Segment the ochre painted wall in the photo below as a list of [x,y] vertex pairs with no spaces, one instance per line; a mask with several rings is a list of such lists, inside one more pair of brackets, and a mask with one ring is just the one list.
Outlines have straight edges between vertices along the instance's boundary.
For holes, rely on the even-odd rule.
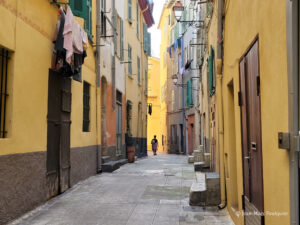
[[[7,0],[2,0],[0,3],[0,46],[1,46],[11,51],[10,68],[8,76],[9,80],[8,115],[8,138],[0,139],[0,155],[44,151],[46,150],[47,140],[48,74],[49,69],[51,65],[51,59],[53,47],[52,39],[55,30],[58,13],[58,8],[47,1],[29,0],[25,1]],[[89,43],[87,51],[87,57],[83,66],[82,76],[84,80],[91,84],[90,94],[91,94],[90,104],[91,108],[90,114],[91,124],[90,132],[86,133],[82,132],[83,109],[82,105],[83,101],[83,84],[72,80],[71,147],[77,147],[93,145],[97,145],[96,132],[96,79],[94,50]],[[96,7],[93,7],[93,24],[95,24],[95,17]],[[96,6],[96,1],[93,0],[93,5]],[[95,28],[93,32],[95,37]]]
[[163,9],[158,27],[160,29],[161,33],[160,59],[160,79],[161,97],[160,95],[161,101],[161,130],[162,134],[164,137],[164,145],[162,145],[164,153],[165,152],[167,152],[167,139],[168,135],[167,128],[167,120],[166,122],[167,114],[167,81],[167,51],[167,47],[169,47],[169,41],[170,27],[168,24],[168,17],[170,13],[170,8],[169,10],[166,6],[167,2]]
[[152,104],[152,115],[148,115],[147,136],[147,149],[150,150],[152,149],[151,144],[151,140],[153,139],[154,135],[156,135],[159,143],[158,150],[158,152],[163,152],[163,149],[161,143],[161,134],[162,136],[161,127],[161,111],[160,90],[160,60],[152,57],[148,59],[149,66],[148,87],[148,104]]
[[[145,22],[139,6],[139,38],[137,36],[137,27],[136,23],[137,19],[136,17],[137,13],[136,14],[137,3],[139,5],[137,0],[132,0],[132,23],[129,23],[128,18],[128,7],[127,5],[128,1],[125,1],[125,13],[124,28],[125,32],[124,41],[124,48],[128,50],[128,43],[132,49],[132,76],[129,75],[128,68],[128,62],[126,65],[126,99],[132,102],[132,110],[131,129],[132,137],[145,138],[147,137],[147,94],[146,87],[145,72],[148,71],[148,57],[144,51],[143,40],[143,25]],[[140,85],[138,82],[138,78],[137,55],[140,59],[140,72],[141,78]],[[128,52],[129,51],[124,51],[124,56],[126,63],[128,60]],[[139,102],[140,104],[140,116],[139,113]]]
[[[236,154],[237,163],[236,167],[237,175],[238,210],[242,211],[242,203],[241,196],[243,192],[242,158],[241,139],[241,130],[240,109],[238,105],[239,77],[239,62],[242,57],[255,39],[257,36],[259,43],[259,55],[261,86],[261,115],[262,137],[263,177],[264,201],[265,212],[276,212],[289,213],[285,216],[271,216],[266,213],[265,224],[275,225],[290,224],[289,211],[289,152],[278,149],[278,132],[288,132],[288,93],[287,70],[286,43],[286,5],[285,1],[278,0],[268,1],[253,0],[237,1],[231,1],[225,0],[225,13],[224,62],[223,93],[227,90],[229,84],[233,81],[234,89],[234,113],[235,123],[236,147],[235,152],[229,144],[232,133],[227,119],[229,111],[225,106],[230,100],[228,94],[223,94],[224,103],[224,121],[225,131],[224,136],[225,140],[225,152]],[[242,216],[237,216],[230,207],[227,207],[236,224],[243,224],[243,220]],[[228,195],[232,194],[229,188],[227,189]],[[229,199],[228,206],[231,204]]]

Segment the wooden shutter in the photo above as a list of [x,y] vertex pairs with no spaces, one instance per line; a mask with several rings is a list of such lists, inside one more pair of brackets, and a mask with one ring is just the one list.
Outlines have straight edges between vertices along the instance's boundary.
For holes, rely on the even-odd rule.
[[83,0],[70,0],[70,6],[72,10],[73,14],[74,15],[78,17],[85,18],[85,6]]
[[83,132],[89,132],[90,116],[90,84],[86,82],[84,82],[83,87]]
[[150,56],[151,56],[151,35],[148,31],[147,34],[148,37],[147,40],[148,41],[147,46],[147,55]]
[[128,0],[128,20],[131,24],[132,22],[132,0]]
[[85,25],[85,29],[89,35],[90,36],[92,36],[92,0],[87,0],[86,5],[86,12]]
[[143,27],[143,41],[144,45],[143,43],[144,47],[144,52],[147,52],[148,47],[147,46],[148,42],[147,38],[148,40],[147,27],[147,26],[144,22]]
[[186,96],[187,94],[186,99],[186,106],[190,106],[191,104],[191,81],[189,80],[188,79],[187,84],[186,91],[187,89],[186,94],[187,92]]
[[139,37],[139,5],[140,4],[136,3],[136,25],[137,33],[136,34],[138,39]]
[[132,55],[131,50],[132,52],[131,47],[128,43],[128,71],[129,75],[132,75]]
[[214,71],[214,66],[213,68],[214,62],[213,64],[214,58],[214,50],[211,45],[210,50],[210,55],[208,61],[208,70],[209,86],[209,93],[211,97],[214,93],[214,75],[213,77]]
[[84,19],[85,29],[89,36],[91,37],[92,35],[92,0],[85,0],[87,1],[79,0],[70,0],[70,6],[74,15],[78,17],[80,17]]
[[138,69],[137,67],[138,73],[138,83],[139,85],[141,80],[140,77],[141,79],[140,72],[140,59],[141,58],[137,57],[137,65]]
[[124,61],[124,32],[123,21],[120,17],[120,55],[121,61]]

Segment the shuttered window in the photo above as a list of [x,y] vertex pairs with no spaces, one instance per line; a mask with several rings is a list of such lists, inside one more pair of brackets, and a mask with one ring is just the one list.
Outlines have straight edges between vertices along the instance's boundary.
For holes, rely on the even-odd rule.
[[143,39],[144,47],[144,51],[146,52],[147,56],[150,56],[151,54],[151,35],[148,31],[147,28],[148,30],[147,24],[144,23],[143,29],[143,33],[144,41]]
[[148,74],[146,69],[145,71],[145,93],[147,96],[148,92]]
[[128,43],[128,73],[131,77],[132,75],[132,49],[130,45]]
[[192,79],[191,79],[187,81],[186,92],[186,106],[189,107],[192,105],[193,105],[193,101],[192,90]]
[[136,33],[138,40],[139,38],[139,32],[140,34],[139,25],[140,27],[139,20],[139,5],[137,2],[136,7],[136,32],[138,33]]
[[131,24],[132,22],[132,0],[128,0],[128,20]]
[[120,19],[120,57],[121,61],[124,61],[124,28],[123,21],[124,20]]
[[211,96],[215,93],[214,76],[214,50],[211,45],[210,50],[210,55],[208,59],[208,73],[209,89],[209,95]]
[[88,34],[91,39],[92,35],[92,0],[70,0],[70,6],[74,15],[78,17],[80,17],[84,19],[84,28],[85,30]]
[[86,82],[84,82],[83,87],[83,132],[89,132],[90,130],[90,84]]
[[137,57],[137,69],[138,83],[139,85],[141,83],[141,79],[140,68],[140,57]]

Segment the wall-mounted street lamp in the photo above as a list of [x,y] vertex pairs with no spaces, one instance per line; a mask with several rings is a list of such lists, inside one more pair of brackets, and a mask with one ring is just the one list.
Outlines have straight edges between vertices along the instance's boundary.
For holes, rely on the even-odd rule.
[[181,21],[181,18],[183,13],[185,9],[185,8],[182,4],[180,0],[177,0],[172,9],[173,9],[176,21],[178,22],[185,23],[193,23],[200,22],[204,23],[205,22],[201,20],[199,21],[191,20],[193,21]]

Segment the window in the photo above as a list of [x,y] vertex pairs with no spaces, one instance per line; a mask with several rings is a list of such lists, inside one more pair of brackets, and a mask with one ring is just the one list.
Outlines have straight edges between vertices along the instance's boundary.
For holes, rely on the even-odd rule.
[[105,14],[106,10],[106,0],[102,0],[101,5],[101,36],[106,36],[106,18]]
[[141,82],[140,68],[140,57],[137,57],[137,69],[138,83],[139,85]]
[[123,61],[122,56],[122,52],[123,48],[122,43],[123,45],[123,36],[122,38],[123,34],[122,29],[123,29],[122,27],[123,23],[122,25],[122,20],[118,15],[117,18],[117,38],[116,49],[117,53],[116,51],[118,58],[119,56],[122,61]]
[[9,51],[3,48],[0,48],[0,138],[6,138],[7,136],[7,121],[8,123],[7,114],[7,103],[9,94],[8,91],[8,71],[9,55]]
[[148,30],[147,24],[144,23],[143,27],[143,31],[144,41],[143,40],[144,46],[144,52],[146,52],[147,56],[150,56],[151,54],[151,35],[148,31],[147,28]]
[[132,75],[132,49],[130,45],[128,43],[128,73],[131,77]]
[[84,82],[83,87],[83,132],[89,132],[90,130],[90,84],[86,82]]
[[146,69],[145,71],[145,93],[147,96],[148,92],[148,74]]
[[120,58],[122,62],[124,59],[124,28],[123,21],[124,20],[120,19]]
[[215,74],[214,67],[214,50],[211,45],[210,50],[210,55],[208,59],[208,75],[209,81],[208,79],[209,83],[209,95],[212,96],[215,92],[215,85],[214,72]]
[[193,105],[193,99],[192,92],[193,94],[192,89],[192,79],[191,79],[187,81],[186,94],[186,106],[189,107],[192,105]]
[[136,3],[136,29],[137,33],[136,33],[138,40],[139,38],[139,3]]
[[91,39],[92,35],[92,0],[85,0],[87,1],[79,0],[70,0],[70,6],[74,15],[80,17],[84,19],[84,23],[85,29]]
[[128,100],[126,106],[126,131],[129,136],[131,136],[131,127],[132,111],[132,102]]
[[131,23],[132,23],[132,0],[128,0],[128,22]]

